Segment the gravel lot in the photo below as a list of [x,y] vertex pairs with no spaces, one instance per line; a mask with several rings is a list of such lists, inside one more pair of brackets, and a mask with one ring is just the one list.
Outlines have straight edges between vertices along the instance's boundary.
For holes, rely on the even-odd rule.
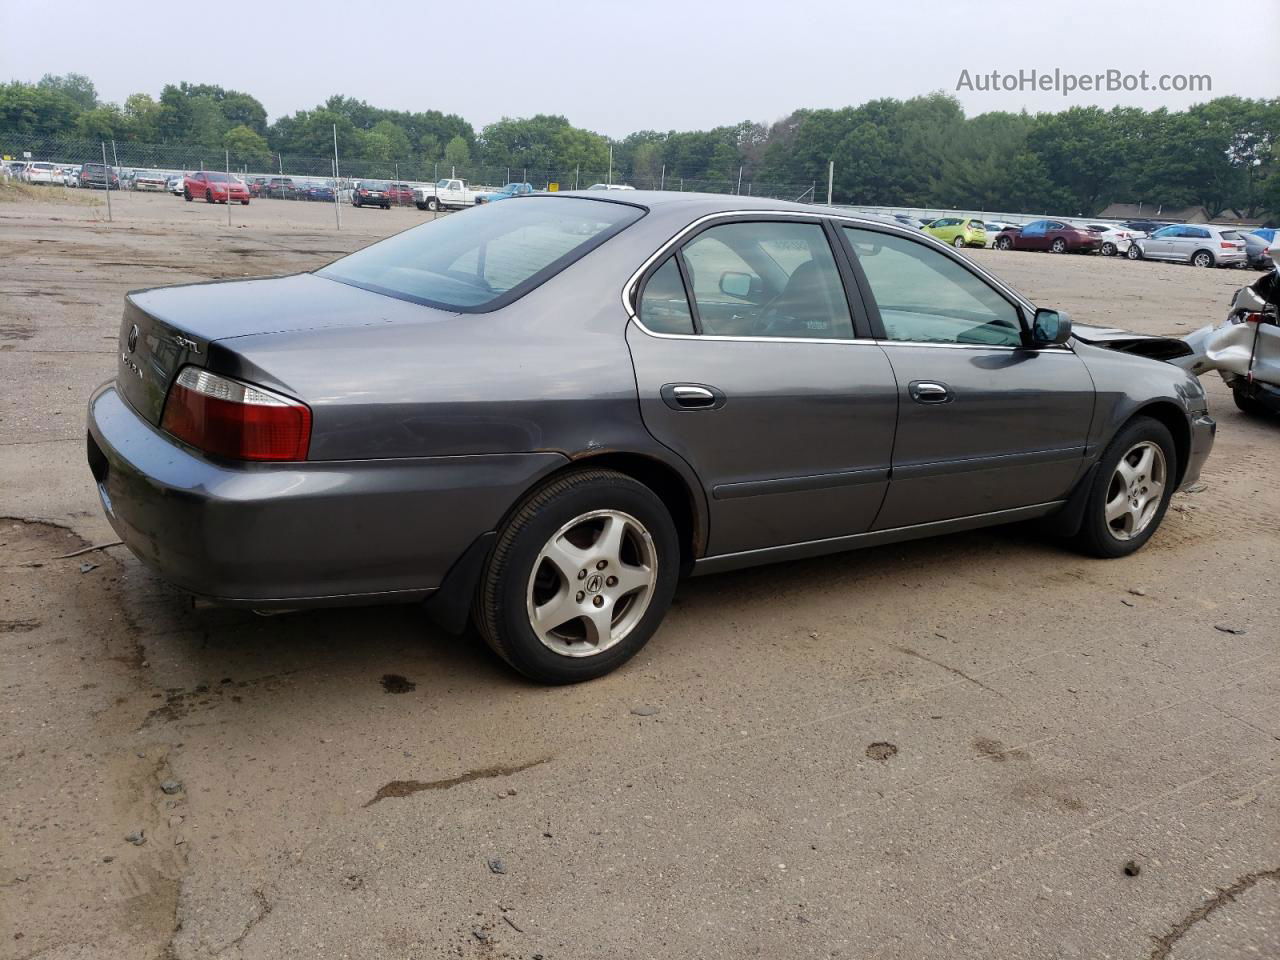
[[[1206,379],[1220,434],[1200,492],[1178,495],[1159,535],[1133,559],[1085,560],[1022,528],[980,532],[687,582],[656,639],[619,673],[582,687],[543,690],[518,680],[473,639],[442,636],[410,609],[367,609],[272,617],[194,609],[119,548],[59,558],[111,539],[84,462],[84,406],[92,387],[111,376],[122,294],[133,287],[308,269],[430,215],[344,208],[337,233],[331,205],[262,201],[228,210],[160,195],[114,197],[115,223],[100,222],[97,206],[0,202],[0,831],[0,958],[596,957],[1097,958],[1255,958],[1280,956],[1280,590],[1279,424],[1243,419],[1217,377]],[[1223,314],[1232,289],[1253,274],[1080,257],[978,251],[974,255],[1043,304],[1068,308],[1076,319],[1179,335]]]

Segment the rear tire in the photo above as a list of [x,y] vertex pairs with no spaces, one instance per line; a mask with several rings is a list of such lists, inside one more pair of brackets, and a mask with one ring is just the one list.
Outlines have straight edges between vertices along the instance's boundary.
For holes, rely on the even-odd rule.
[[1117,251],[1115,244],[1109,241],[1103,243],[1100,251],[1103,256],[1108,257],[1112,257],[1116,255]]
[[953,247],[960,249],[964,248],[967,244],[963,235],[957,235],[952,242]]
[[1053,240],[1050,248],[1053,253],[1062,254],[1067,252],[1067,242],[1061,237],[1060,237]]
[[491,648],[526,678],[545,684],[565,684],[593,679],[614,670],[640,650],[658,628],[672,601],[680,565],[679,541],[672,517],[653,491],[628,476],[611,470],[584,469],[556,477],[533,491],[519,504],[500,533],[485,567],[473,606],[473,620]]
[[1201,250],[1192,255],[1191,262],[1194,266],[1202,268],[1212,268],[1215,264],[1215,259],[1212,253],[1206,250]]
[[1150,539],[1162,521],[1174,490],[1178,467],[1176,448],[1168,428],[1153,418],[1139,416],[1122,428],[1107,447],[1093,476],[1076,545],[1084,552],[1100,558],[1118,558],[1134,553]]

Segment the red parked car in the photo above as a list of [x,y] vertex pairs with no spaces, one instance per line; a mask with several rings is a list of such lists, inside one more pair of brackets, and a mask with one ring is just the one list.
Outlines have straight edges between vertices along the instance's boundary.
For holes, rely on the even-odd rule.
[[386,192],[388,198],[394,203],[401,205],[413,204],[414,200],[414,196],[413,191],[410,185],[406,183],[391,183]]
[[1026,224],[1021,227],[1011,226],[1001,231],[995,241],[995,248],[1002,250],[1048,251],[1056,253],[1077,252],[1095,252],[1101,248],[1102,242],[1100,237],[1082,228],[1056,220],[1041,220]]
[[185,200],[191,201],[197,197],[202,197],[209,203],[225,203],[237,201],[244,205],[250,204],[250,193],[245,184],[237,178],[226,173],[203,171],[186,175],[183,193]]

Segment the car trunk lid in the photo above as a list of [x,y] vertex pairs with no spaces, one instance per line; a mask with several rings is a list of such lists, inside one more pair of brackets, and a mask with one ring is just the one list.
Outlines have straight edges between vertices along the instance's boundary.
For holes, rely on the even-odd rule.
[[[187,365],[210,366],[211,344],[226,346],[228,341],[257,335],[428,321],[453,314],[378,294],[311,274],[299,274],[282,277],[227,281],[134,291],[127,295],[118,341],[117,385],[133,408],[150,422],[159,425],[167,392],[180,369]],[[266,383],[261,385],[287,390],[288,384]]]

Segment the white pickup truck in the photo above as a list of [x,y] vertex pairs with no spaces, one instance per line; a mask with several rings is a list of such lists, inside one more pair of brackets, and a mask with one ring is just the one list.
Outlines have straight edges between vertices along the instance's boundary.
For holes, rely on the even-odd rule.
[[414,201],[418,210],[461,209],[474,205],[478,202],[477,198],[485,196],[483,192],[476,192],[470,188],[467,181],[462,179],[445,178],[438,181],[435,185],[414,188]]

